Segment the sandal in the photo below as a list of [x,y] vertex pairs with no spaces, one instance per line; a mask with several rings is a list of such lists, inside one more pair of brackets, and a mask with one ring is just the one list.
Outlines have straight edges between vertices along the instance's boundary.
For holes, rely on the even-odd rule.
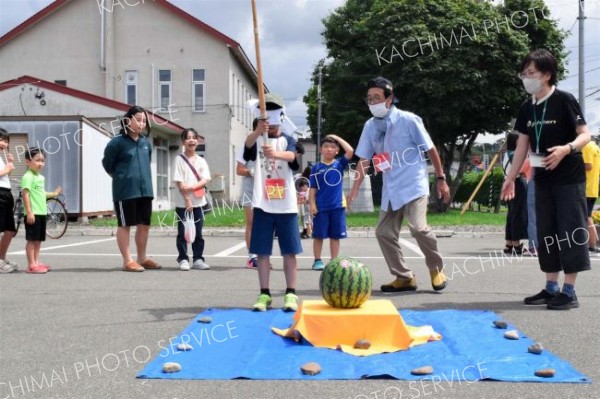
[[35,274],[43,274],[47,272],[48,270],[44,267],[38,265],[34,265],[34,266],[29,267],[26,269],[26,273]]
[[50,265],[42,263],[38,263],[38,267],[39,266],[46,268],[49,273],[52,269]]
[[124,266],[123,267],[123,271],[130,272],[142,272],[146,269],[134,261],[131,261]]
[[524,246],[522,242],[521,244],[517,246],[513,246],[513,250],[515,254],[519,255],[523,254]]
[[139,265],[141,265],[144,269],[155,270],[161,269],[163,267],[151,259],[147,259]]
[[503,248],[503,253],[508,254],[512,253],[512,252],[514,248],[514,246],[507,244],[506,245],[504,249]]

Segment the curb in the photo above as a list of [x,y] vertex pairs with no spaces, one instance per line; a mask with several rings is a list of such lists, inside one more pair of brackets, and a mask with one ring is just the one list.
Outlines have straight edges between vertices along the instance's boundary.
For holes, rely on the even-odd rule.
[[[481,231],[481,226],[472,226],[473,230],[468,230],[469,226],[460,226],[461,230],[448,229],[441,227],[437,228],[433,226],[433,231],[437,238],[450,238],[454,237],[461,238],[482,238],[491,236],[504,235],[504,229]],[[88,236],[92,237],[97,236],[116,236],[116,228],[99,228],[75,226],[67,229],[64,236],[72,237],[83,236]],[[240,228],[203,228],[203,235],[206,237],[244,237],[244,229]],[[348,238],[375,238],[375,228],[351,228],[347,230],[348,234]],[[150,228],[150,237],[177,237],[177,229],[165,228]],[[410,238],[411,235],[407,227],[404,227],[400,234],[400,238]],[[17,236],[24,236],[24,230],[20,229]]]

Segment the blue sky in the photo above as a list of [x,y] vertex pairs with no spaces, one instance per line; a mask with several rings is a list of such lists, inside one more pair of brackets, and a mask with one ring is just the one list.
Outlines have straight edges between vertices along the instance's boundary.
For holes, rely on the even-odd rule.
[[[334,8],[344,3],[344,0],[257,0],[265,81],[272,91],[280,94],[285,98],[290,116],[299,127],[305,127],[306,110],[302,100],[310,85],[310,77],[313,67],[326,53],[320,34],[322,30],[321,19],[328,15]],[[251,60],[255,60],[250,0],[171,0],[172,3],[236,40],[241,44]],[[593,134],[599,134],[600,130],[600,0],[585,0],[586,19],[585,58],[586,83],[585,116]],[[558,84],[560,88],[571,92],[578,97],[578,5],[576,0],[546,0],[551,12],[551,17],[557,19],[560,27],[573,33],[565,42],[569,51],[568,78]],[[0,35],[4,34],[53,1],[50,0],[0,0]],[[488,135],[481,138],[482,141],[495,141],[494,137]],[[127,0],[131,4],[143,0]]]

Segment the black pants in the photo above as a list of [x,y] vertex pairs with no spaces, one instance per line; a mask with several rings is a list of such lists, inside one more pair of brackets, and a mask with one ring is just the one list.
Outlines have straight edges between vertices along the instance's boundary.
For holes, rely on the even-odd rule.
[[527,202],[527,185],[526,180],[522,177],[520,177],[515,180],[515,195],[513,199],[508,202],[508,209],[506,221],[505,236],[505,240],[516,241],[528,238],[527,229],[528,225]]
[[590,261],[588,248],[589,244],[589,235],[587,229],[587,207],[585,193],[585,182],[566,185],[557,185],[535,182],[536,198],[536,211],[538,243],[538,257],[541,270],[547,273],[551,273],[563,271],[567,274],[590,270]]
[[[192,245],[193,261],[200,259],[204,260],[203,254],[205,243],[205,241],[202,235],[202,230],[204,219],[204,215],[201,207],[195,207],[193,211],[196,230],[196,237]],[[183,260],[189,260],[187,252],[187,243],[185,239],[185,229],[182,221],[185,220],[185,208],[176,208],[175,210],[178,217],[178,232],[176,240],[176,245],[178,252],[177,262],[181,262]]]

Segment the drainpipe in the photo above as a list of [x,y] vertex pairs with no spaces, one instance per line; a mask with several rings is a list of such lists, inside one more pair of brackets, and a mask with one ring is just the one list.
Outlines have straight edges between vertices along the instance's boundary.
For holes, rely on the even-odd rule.
[[105,57],[106,59],[105,50],[105,11],[104,7],[100,7],[101,24],[100,25],[100,67],[101,71],[106,71],[106,62]]

